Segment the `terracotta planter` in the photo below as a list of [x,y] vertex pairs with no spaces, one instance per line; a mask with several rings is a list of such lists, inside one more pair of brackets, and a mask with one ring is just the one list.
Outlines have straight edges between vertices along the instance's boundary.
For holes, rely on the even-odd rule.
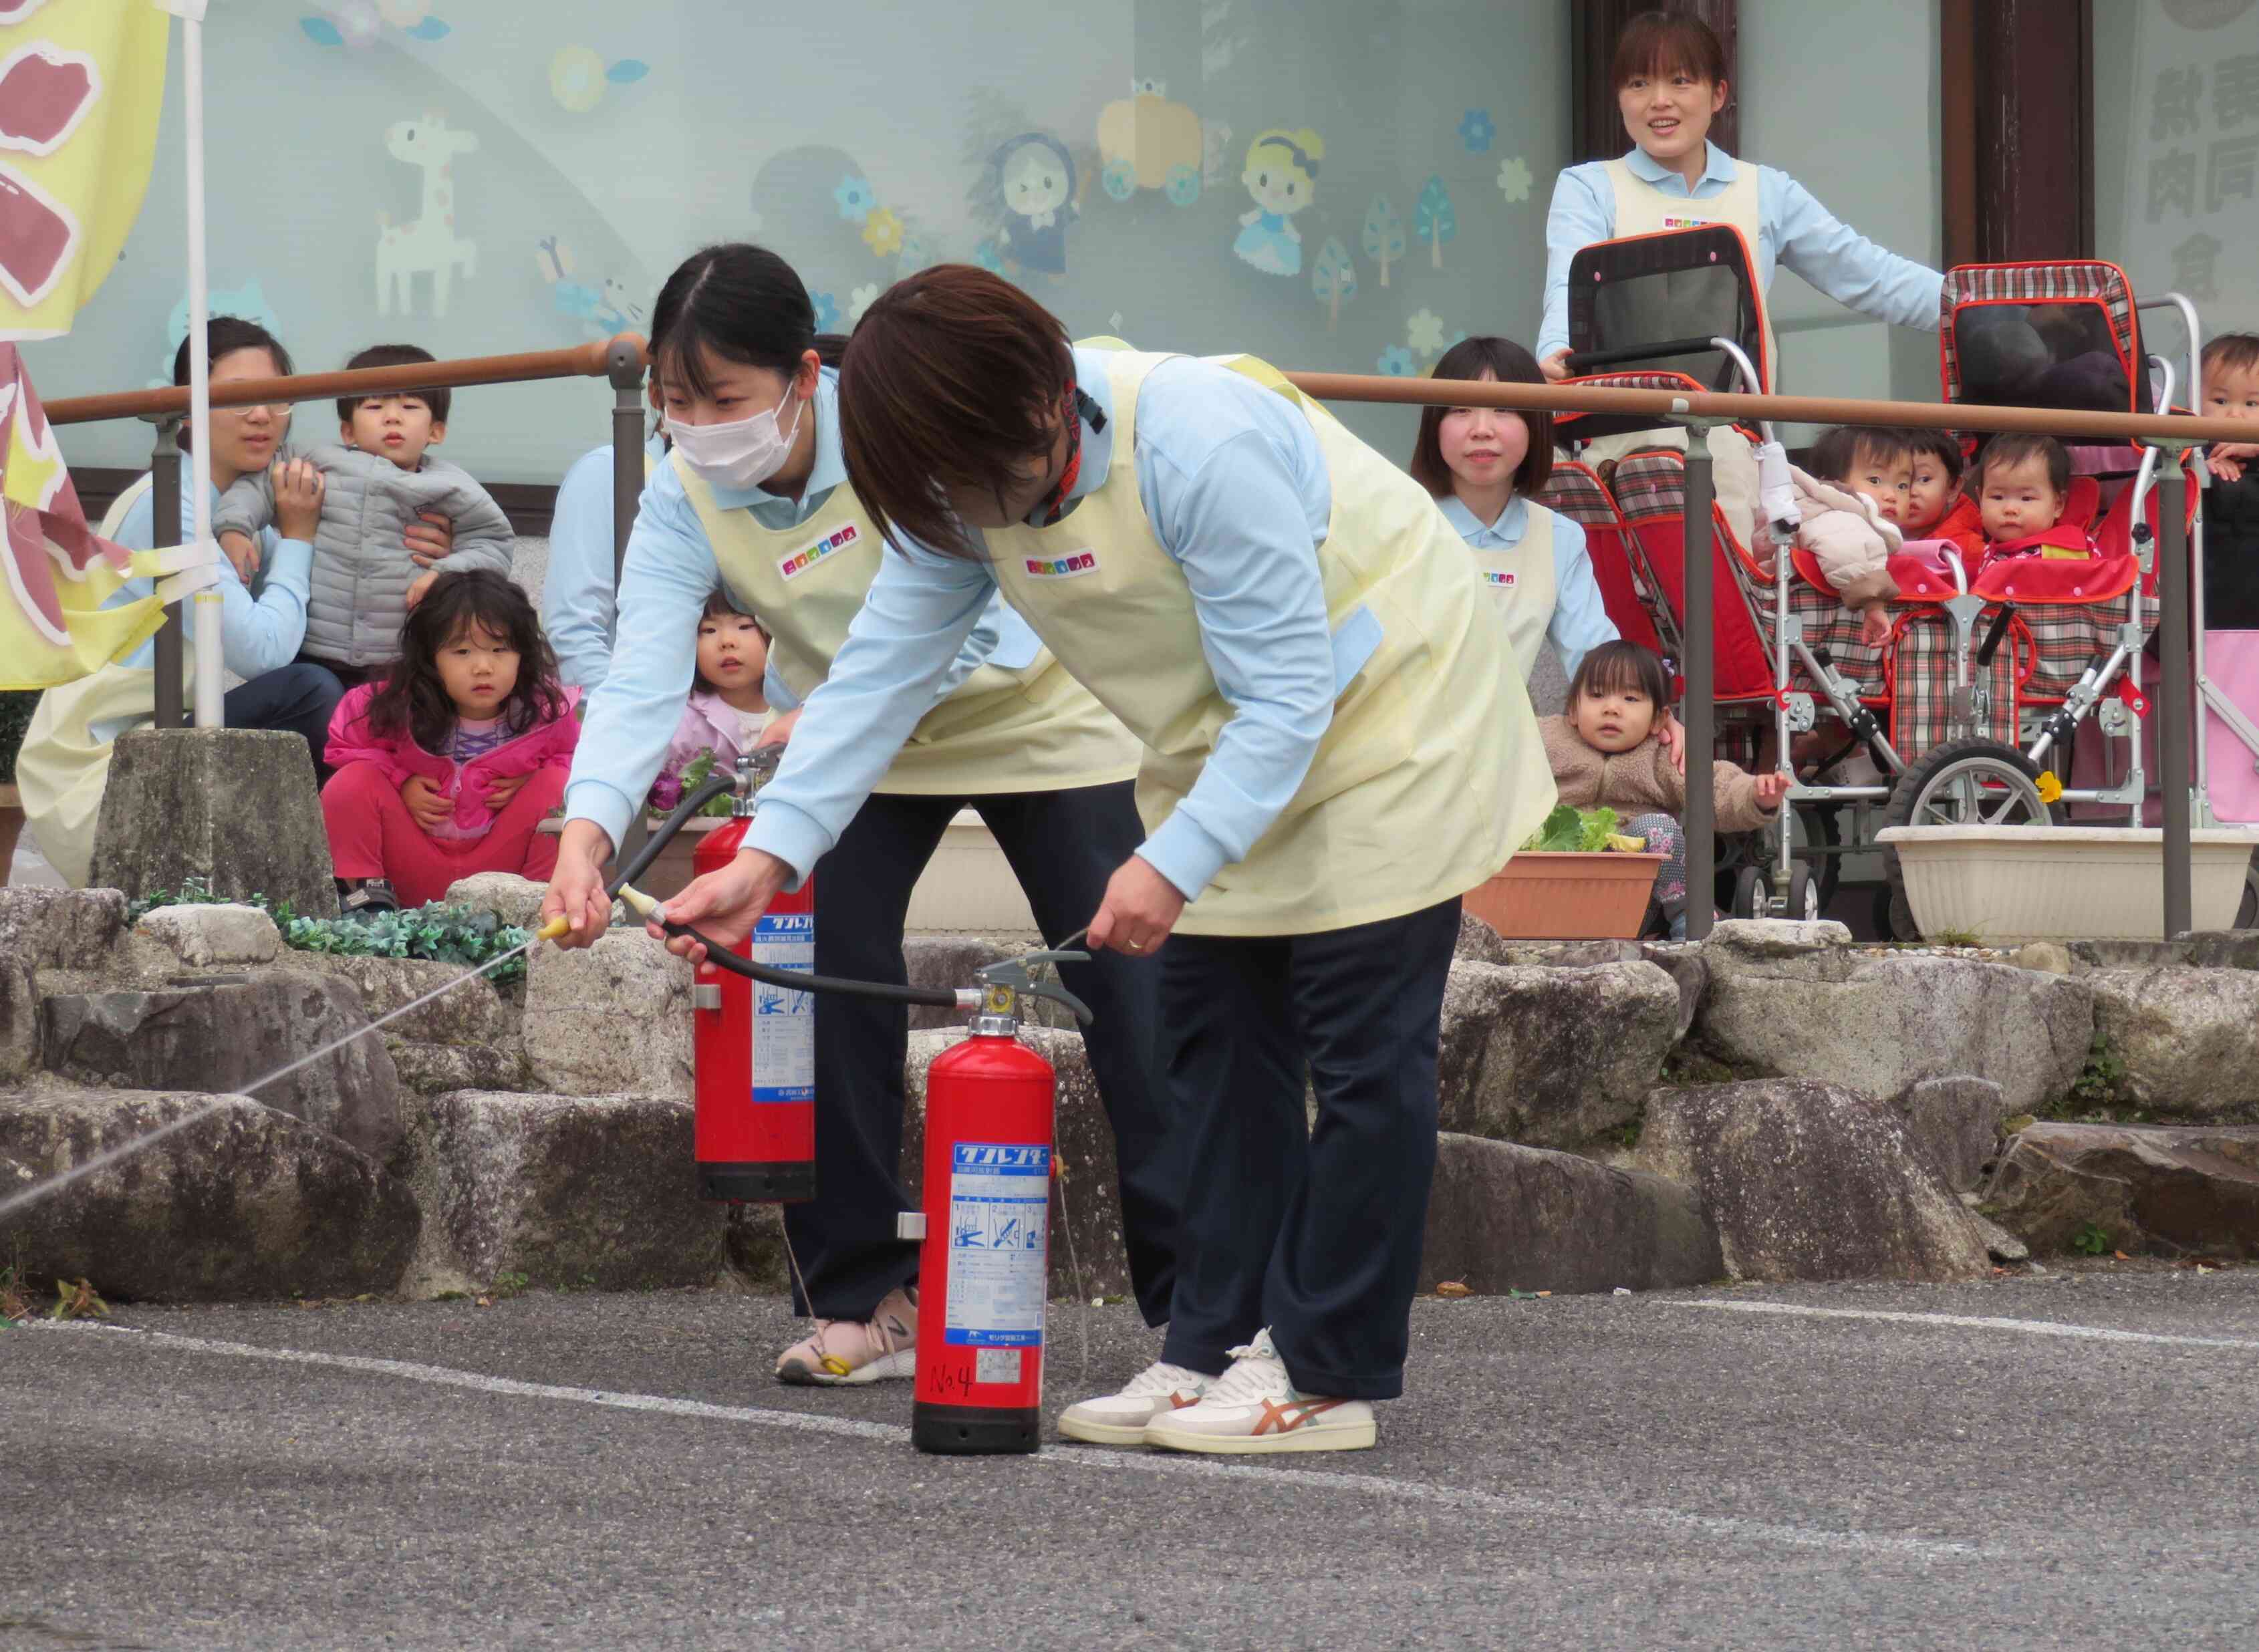
[[1522,851],[1500,872],[1463,897],[1463,908],[1510,939],[1631,939],[1638,936],[1664,856],[1646,853]]

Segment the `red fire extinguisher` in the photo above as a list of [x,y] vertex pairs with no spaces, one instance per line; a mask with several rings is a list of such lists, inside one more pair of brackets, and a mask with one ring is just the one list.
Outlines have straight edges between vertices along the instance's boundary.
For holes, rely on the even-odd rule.
[[[705,963],[694,986],[695,1099],[695,1150],[700,1196],[709,1200],[749,1202],[800,1202],[815,1198],[815,1015],[812,995],[753,982]],[[767,968],[813,974],[815,964],[814,881],[811,876],[798,890],[777,896],[735,951]],[[699,876],[724,866],[734,858],[752,819],[752,800],[741,794],[730,821],[709,833],[692,858]]]
[[927,1081],[923,1212],[905,1214],[903,1236],[922,1238],[913,1443],[923,1451],[956,1455],[1033,1452],[1039,1449],[1050,1190],[1054,1172],[1055,1070],[1040,1054],[1017,1041],[1022,998],[1038,995],[1063,1001],[1087,1024],[1091,1013],[1064,989],[1030,981],[1029,965],[1087,953],[1039,953],[980,971],[984,999],[967,1039],[934,1059]]

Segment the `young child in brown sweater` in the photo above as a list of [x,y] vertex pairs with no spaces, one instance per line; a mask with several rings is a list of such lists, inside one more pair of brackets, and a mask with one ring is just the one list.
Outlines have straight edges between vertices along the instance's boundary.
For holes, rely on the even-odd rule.
[[[1653,731],[1669,701],[1669,680],[1661,657],[1640,644],[1619,640],[1600,645],[1586,654],[1571,682],[1565,715],[1540,718],[1540,730],[1561,802],[1582,808],[1611,808],[1626,819],[1622,832],[1646,839],[1649,851],[1669,856],[1658,875],[1655,895],[1669,919],[1672,938],[1684,938],[1686,892],[1683,835],[1677,816],[1684,811],[1686,783]],[[1729,762],[1714,763],[1716,830],[1722,834],[1757,830],[1773,823],[1792,778],[1780,772],[1755,777]]]

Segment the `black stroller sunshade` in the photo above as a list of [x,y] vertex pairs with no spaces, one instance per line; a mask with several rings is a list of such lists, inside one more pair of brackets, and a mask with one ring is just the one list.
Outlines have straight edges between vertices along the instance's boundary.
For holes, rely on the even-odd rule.
[[[1575,253],[1569,275],[1568,313],[1571,374],[1579,376],[1619,369],[1677,372],[1713,390],[1768,389],[1771,373],[1763,305],[1747,245],[1737,230],[1727,224],[1709,224],[1593,244]],[[1760,383],[1746,387],[1732,359],[1707,342],[1720,336],[1735,341],[1757,369]]]

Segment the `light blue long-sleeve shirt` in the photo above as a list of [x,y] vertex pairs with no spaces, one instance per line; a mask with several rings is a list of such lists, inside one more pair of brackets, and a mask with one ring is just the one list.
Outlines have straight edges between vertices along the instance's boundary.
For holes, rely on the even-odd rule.
[[[247,681],[292,662],[304,639],[312,548],[308,541],[282,538],[271,525],[259,533],[260,559],[257,595],[247,589],[224,555],[219,560],[217,588],[222,599],[221,634],[225,670]],[[129,508],[114,541],[132,550],[153,549],[153,490],[148,490]],[[155,581],[148,578],[130,579],[103,604],[110,608],[153,595]],[[153,669],[155,641],[152,636],[121,663],[136,669]],[[193,485],[184,461],[183,487]],[[192,524],[184,519],[183,533],[193,533]],[[217,509],[218,491],[211,495],[214,511]]]
[[[1935,332],[1940,324],[1941,273],[1896,254],[1864,238],[1830,214],[1801,184],[1776,168],[1758,165],[1759,236],[1754,253],[1760,287],[1769,293],[1778,264],[1783,264],[1823,293],[1856,311],[1886,322]],[[1565,168],[1557,178],[1547,221],[1548,261],[1543,320],[1535,352],[1541,359],[1568,345],[1567,288],[1571,261],[1581,248],[1615,237],[1616,203],[1605,162],[1588,162]],[[1735,181],[1742,163],[1710,142],[1704,172],[1690,193],[1682,175],[1635,147],[1623,159],[1634,174],[1672,196],[1702,200],[1717,196]]]
[[[1562,665],[1564,674],[1572,680],[1586,653],[1603,643],[1619,640],[1619,630],[1609,618],[1593,569],[1586,537],[1582,525],[1556,511],[1553,515],[1554,607],[1545,631]],[[1493,523],[1484,523],[1455,493],[1438,500],[1443,515],[1472,549],[1511,549],[1520,545],[1527,533],[1530,506],[1521,495],[1513,496]]]
[[[602,682],[610,665],[615,621],[612,473],[615,450],[609,443],[585,454],[568,469],[558,490],[549,538],[549,558],[542,596],[542,622],[558,660],[562,682],[591,694]],[[654,462],[664,455],[664,446],[654,438],[645,451]]]
[[[1158,366],[1144,381],[1137,408],[1134,466],[1141,501],[1158,542],[1185,573],[1209,669],[1233,711],[1193,788],[1137,852],[1188,898],[1196,898],[1223,866],[1246,856],[1298,789],[1330,723],[1337,677],[1316,548],[1324,540],[1331,504],[1331,481],[1314,431],[1293,403],[1243,375],[1215,365],[1180,358]],[[745,842],[783,858],[803,876],[831,846],[914,725],[963,636],[998,592],[988,562],[916,551],[888,556],[826,680],[813,694]],[[1116,455],[1105,352],[1076,351],[1078,381],[1106,417],[1102,429],[1085,420],[1076,500],[1103,487]]]
[[[695,673],[697,628],[706,601],[722,580],[712,546],[671,462],[655,466],[643,492],[621,572],[616,633],[606,673],[589,701],[566,795],[567,816],[593,821],[617,845],[654,780],[686,704]],[[847,478],[837,424],[836,372],[825,368],[809,416],[817,422],[811,472],[798,498],[753,489],[714,488],[714,500],[723,510],[746,509],[766,528],[782,532],[809,519]],[[1040,646],[1031,630],[999,600],[968,621],[956,660],[944,663],[933,693],[917,708],[919,716],[984,661],[1015,669],[1032,662]],[[796,701],[773,666],[764,680],[772,709],[792,709]],[[602,558],[609,570],[609,525]],[[576,471],[597,457],[592,453],[575,464]]]

